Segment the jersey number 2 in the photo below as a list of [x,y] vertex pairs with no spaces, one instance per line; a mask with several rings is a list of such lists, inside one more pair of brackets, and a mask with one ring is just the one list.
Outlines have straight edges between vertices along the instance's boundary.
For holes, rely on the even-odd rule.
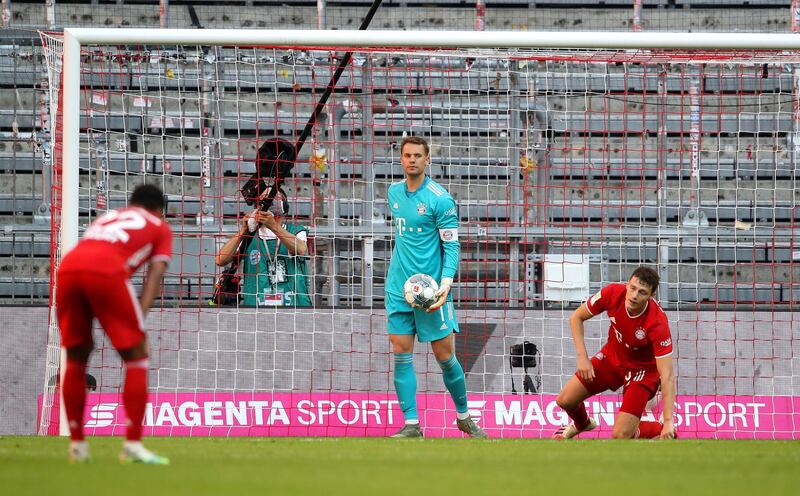
[[128,241],[130,237],[127,231],[143,229],[146,225],[146,220],[141,214],[133,210],[121,211],[123,212],[115,211],[110,212],[100,219],[87,230],[85,237],[95,239],[103,239],[112,242],[120,242],[124,243]]

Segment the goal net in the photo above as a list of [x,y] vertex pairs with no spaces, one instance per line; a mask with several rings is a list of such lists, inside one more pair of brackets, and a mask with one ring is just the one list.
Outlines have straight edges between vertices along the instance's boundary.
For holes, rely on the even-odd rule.
[[[492,33],[462,33],[463,47],[413,47],[373,42],[351,48],[328,40],[324,31],[266,43],[259,33],[214,31],[181,40],[179,31],[151,39],[147,29],[137,39],[125,31],[98,30],[103,40],[81,42],[79,61],[69,60],[62,37],[44,34],[54,123],[52,288],[60,256],[95,217],[123,205],[134,187],[144,182],[160,185],[168,197],[166,216],[174,231],[174,255],[159,299],[146,321],[152,363],[146,435],[312,435],[380,436],[394,432],[403,421],[393,390],[391,351],[385,329],[384,284],[395,233],[386,194],[389,184],[403,179],[398,146],[405,135],[423,136],[432,144],[429,174],[456,198],[460,220],[461,259],[453,293],[461,329],[456,338],[457,353],[466,371],[471,413],[492,437],[546,437],[567,418],[553,400],[576,367],[568,320],[574,308],[605,284],[624,281],[640,263],[658,269],[662,282],[657,294],[671,321],[678,391],[676,410],[678,430],[685,437],[792,438],[800,437],[800,278],[798,158],[800,152],[799,53],[790,47],[762,50],[697,45],[694,49],[619,48],[498,48],[524,45],[502,37],[489,49]],[[310,301],[258,298],[258,304],[209,305],[222,269],[214,256],[252,209],[239,191],[257,170],[260,147],[275,137],[296,145],[340,62],[352,53],[283,183],[289,207],[285,222],[306,229],[309,251],[299,262]],[[89,371],[97,383],[87,402],[86,428],[91,435],[124,433],[121,362],[99,327]],[[442,383],[440,369],[427,344],[417,343],[415,358],[422,423],[428,436],[457,436],[454,408]],[[56,322],[51,317],[45,386],[41,397],[40,433],[58,433],[59,336]],[[602,427],[590,435],[608,436],[622,395],[613,391],[591,398],[586,406]],[[604,316],[587,322],[587,351],[594,354],[607,339],[609,323]],[[435,45],[436,33],[402,33],[404,42]],[[69,87],[68,70],[80,71],[79,86]],[[558,33],[538,37],[557,47]],[[685,47],[695,35],[679,34]]]

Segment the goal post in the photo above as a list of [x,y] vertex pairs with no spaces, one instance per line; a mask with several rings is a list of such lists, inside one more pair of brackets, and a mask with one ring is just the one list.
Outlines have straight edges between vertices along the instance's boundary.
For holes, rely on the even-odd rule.
[[[453,293],[462,330],[455,342],[466,373],[471,410],[493,437],[542,437],[564,419],[554,397],[575,369],[568,319],[573,309],[603,285],[625,280],[639,263],[657,268],[674,341],[682,437],[799,438],[798,302],[800,298],[799,191],[800,95],[800,38],[793,34],[670,33],[65,29],[63,37],[44,35],[57,124],[54,193],[52,287],[60,256],[77,243],[81,229],[96,216],[123,203],[137,181],[157,181],[166,191],[176,250],[161,300],[148,318],[153,366],[145,433],[163,435],[385,435],[398,426],[383,308],[384,282],[396,229],[385,194],[390,184],[401,179],[398,144],[409,133],[429,138],[432,147],[430,175],[454,196],[460,208],[462,255]],[[293,218],[308,230],[310,307],[208,307],[218,270],[213,256],[249,210],[239,193],[265,139],[296,140],[342,55],[355,53],[285,186]],[[100,331],[95,333],[99,349],[88,372],[98,376],[98,391],[89,396],[87,424],[90,434],[119,434],[124,427],[118,359]],[[431,436],[455,436],[454,411],[429,350],[422,342],[414,351],[423,421]],[[47,378],[41,401],[40,433],[51,433],[57,423],[58,333],[52,299]],[[593,397],[588,410],[600,423],[597,436],[608,436],[619,393]],[[593,354],[608,337],[605,317],[587,322],[587,346]]]

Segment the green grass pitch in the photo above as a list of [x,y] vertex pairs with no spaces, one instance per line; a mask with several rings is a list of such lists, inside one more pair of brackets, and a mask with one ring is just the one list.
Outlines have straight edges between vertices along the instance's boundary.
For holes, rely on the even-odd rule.
[[146,446],[172,459],[170,467],[121,465],[115,460],[122,440],[115,438],[90,439],[94,461],[87,465],[69,465],[66,460],[66,438],[28,437],[0,437],[0,494],[51,496],[100,494],[149,496],[218,494],[305,495],[401,494],[405,496],[442,495],[535,496],[563,494],[604,495],[671,495],[705,494],[762,496],[798,494],[800,483],[800,442],[768,441],[710,441],[678,440],[669,442],[580,440],[561,443],[549,440],[497,440],[441,439],[409,440],[320,438],[146,438]]

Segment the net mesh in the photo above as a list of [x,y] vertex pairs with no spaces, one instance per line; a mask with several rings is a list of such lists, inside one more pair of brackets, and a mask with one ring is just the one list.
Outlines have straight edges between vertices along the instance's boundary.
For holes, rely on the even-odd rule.
[[[51,269],[56,268],[61,257],[60,241],[61,229],[61,153],[62,149],[61,130],[62,115],[60,101],[62,85],[63,41],[59,35],[42,33],[41,37],[47,66],[50,125],[50,139],[51,158],[51,197],[50,262],[50,300],[55,302],[56,271]],[[61,362],[60,334],[55,312],[55,306],[51,304],[48,316],[48,334],[45,364],[46,375],[39,419],[39,434],[57,434],[60,423],[58,404],[58,381]]]
[[[796,52],[599,50],[357,50],[285,183],[292,222],[309,227],[308,287],[311,308],[213,308],[208,305],[219,271],[213,257],[249,209],[237,191],[253,172],[258,146],[275,135],[292,142],[306,123],[344,51],[335,47],[240,47],[164,46],[86,47],[82,50],[80,226],[122,204],[135,185],[145,181],[161,185],[168,196],[167,217],[175,232],[175,253],[159,304],[148,319],[152,354],[150,426],[155,433],[384,434],[376,425],[353,427],[349,416],[367,419],[392,403],[391,355],[385,332],[383,294],[394,230],[385,194],[390,184],[401,179],[398,144],[405,135],[421,135],[432,141],[430,174],[456,198],[461,222],[462,258],[453,292],[463,330],[456,339],[474,408],[502,436],[544,435],[560,420],[552,399],[575,369],[568,319],[574,306],[607,283],[622,281],[642,262],[657,267],[663,279],[658,295],[668,311],[673,333],[683,427],[703,436],[756,436],[741,418],[757,409],[772,422],[759,434],[793,437],[800,331],[795,314],[800,288],[794,232],[798,220]],[[98,429],[101,410],[120,397],[120,363],[99,329],[92,367],[103,400],[90,408]],[[420,393],[427,398],[427,419],[453,417],[433,354],[418,345],[416,361]],[[521,392],[525,371],[509,362],[511,346],[527,340],[536,345],[535,366],[529,367],[528,398],[509,397],[513,378]],[[59,39],[46,36],[52,100],[57,100]],[[595,353],[606,338],[607,321],[595,318],[587,327],[587,348]],[[620,396],[601,396],[590,408],[604,419]],[[283,423],[281,409],[288,419],[301,418],[302,433]],[[300,396],[313,403],[313,422],[307,405],[291,402]],[[42,433],[52,425],[52,414],[42,414]],[[119,433],[124,424],[117,417],[107,428]],[[57,338],[51,325],[51,351],[57,355]],[[52,385],[44,396],[46,405],[55,396]],[[54,213],[54,235],[62,213]],[[50,376],[58,362],[48,359]]]

